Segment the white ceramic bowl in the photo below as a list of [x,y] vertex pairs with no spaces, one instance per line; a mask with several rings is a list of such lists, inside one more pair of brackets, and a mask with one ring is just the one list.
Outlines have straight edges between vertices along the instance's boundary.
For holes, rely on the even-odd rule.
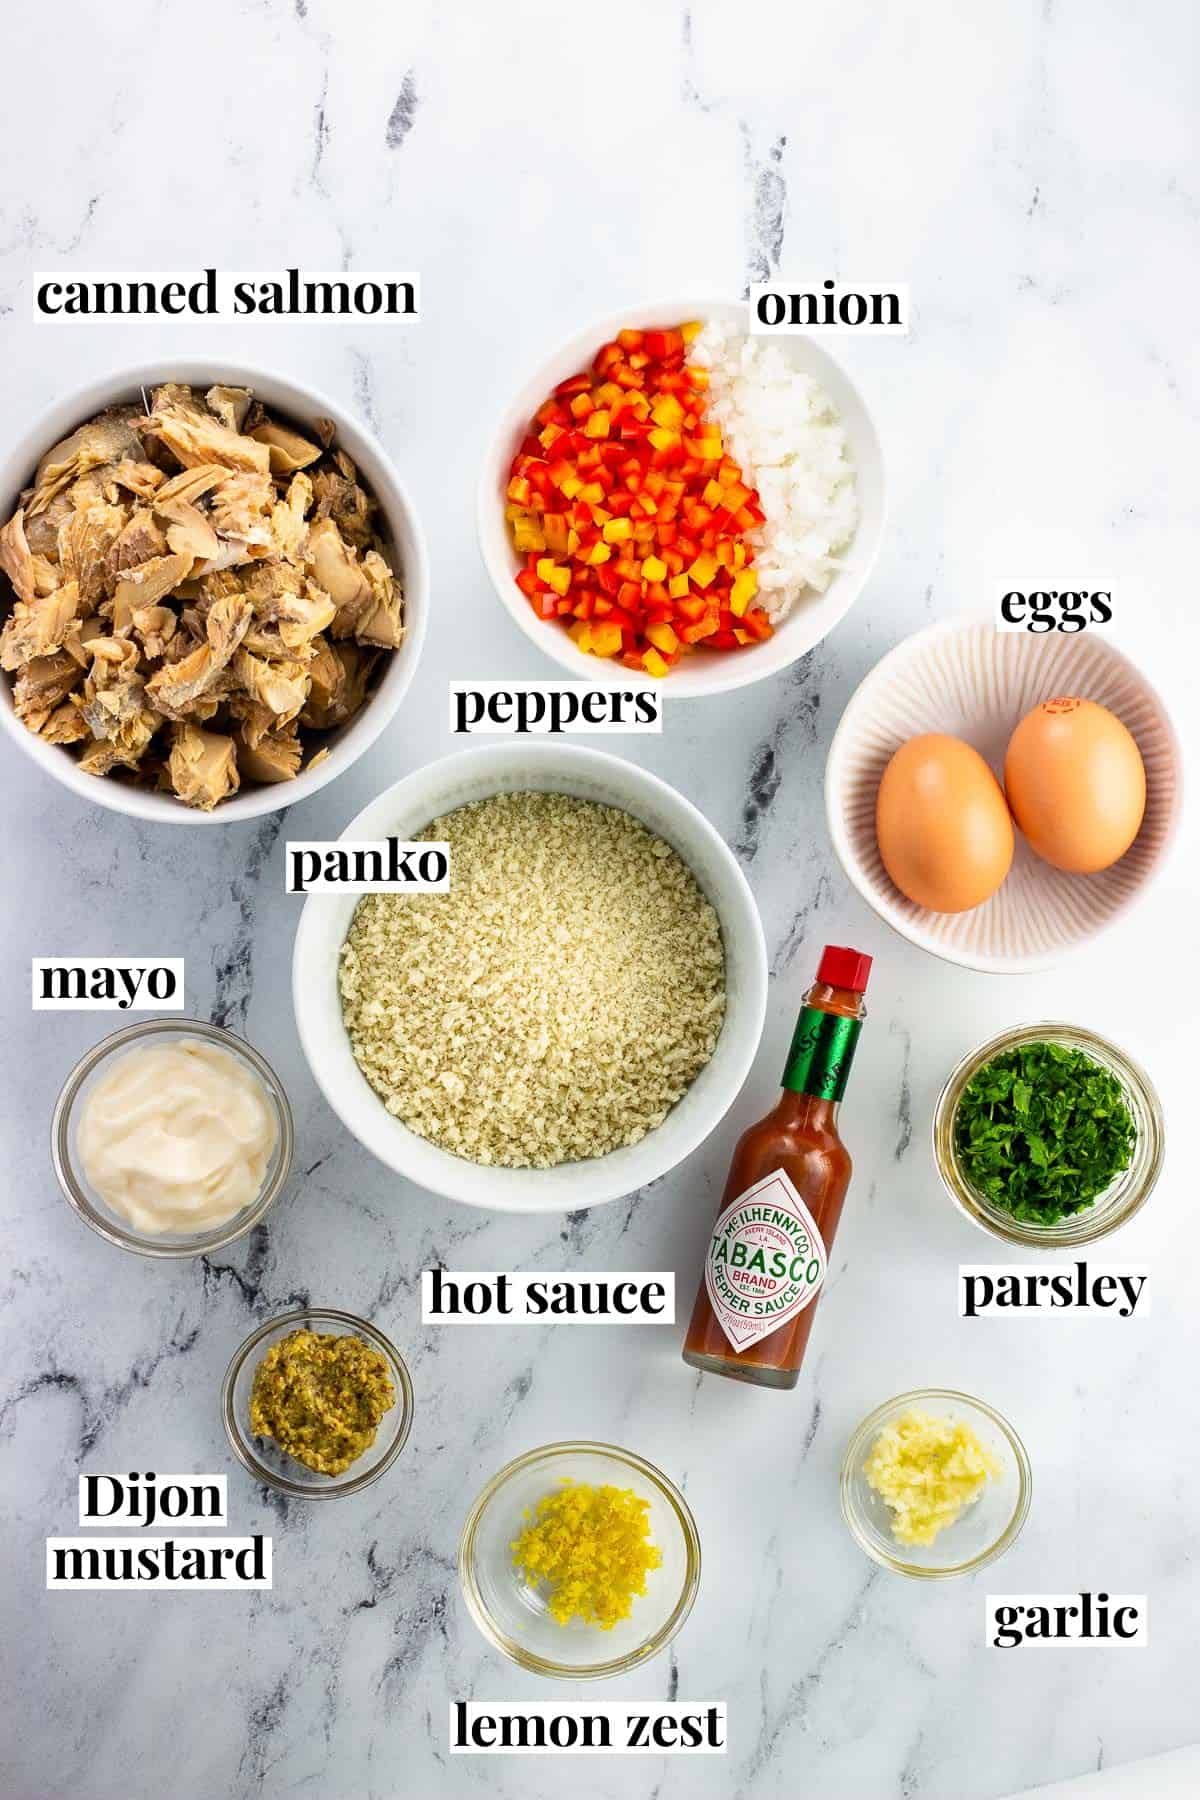
[[674,700],[721,693],[752,684],[789,666],[821,641],[847,613],[868,579],[881,541],[885,512],[883,460],[876,430],[863,399],[842,368],[811,338],[781,335],[773,340],[793,363],[819,381],[838,408],[856,469],[860,519],[844,563],[825,592],[799,601],[769,640],[731,653],[699,652],[684,659],[661,680],[627,669],[620,662],[582,653],[560,625],[539,619],[514,582],[522,563],[514,549],[503,511],[510,466],[532,416],[556,384],[590,365],[600,347],[622,328],[672,327],[692,319],[721,318],[749,328],[749,308],[744,304],[691,298],[635,306],[602,318],[560,345],[518,390],[504,412],[485,455],[478,492],[478,532],[483,559],[501,601],[527,638],[574,676],[613,688],[649,687]]
[[356,717],[324,739],[330,754],[317,768],[288,782],[245,788],[209,813],[185,805],[172,795],[83,772],[68,749],[45,743],[25,728],[13,709],[11,676],[0,677],[0,721],[11,738],[49,775],[84,798],[116,811],[156,822],[200,826],[227,824],[281,810],[316,792],[352,764],[372,744],[397,711],[413,677],[424,642],[430,602],[428,561],[423,535],[409,496],[381,445],[336,402],[312,388],[255,365],[189,358],[167,359],[118,370],[54,402],[22,435],[0,464],[0,516],[7,519],[44,453],[73,429],[108,406],[139,401],[141,391],[170,380],[206,388],[214,383],[249,387],[259,399],[301,427],[309,420],[327,416],[337,428],[336,443],[350,454],[379,505],[385,540],[395,549],[404,598],[405,637],[398,651],[391,655],[371,697]]
[[356,896],[309,895],[300,919],[293,956],[294,1006],[301,1044],[317,1082],[348,1130],[383,1163],[433,1192],[478,1206],[513,1212],[558,1212],[598,1205],[626,1195],[665,1174],[705,1140],[741,1089],[758,1047],[765,1015],[767,968],[763,931],[749,885],[724,841],[697,808],[657,777],[605,752],[561,745],[477,747],[426,766],[388,789],[352,821],[342,836],[359,842],[411,836],[444,812],[498,793],[525,790],[559,792],[624,809],[661,836],[688,864],[720,919],[726,962],[727,1009],[715,1054],[662,1124],[637,1143],[598,1158],[542,1170],[487,1168],[454,1156],[415,1134],[388,1112],[357,1066],[343,1021],[337,982],[339,954],[357,904]]
[[[1162,700],[1137,669],[1099,633],[1039,635],[997,632],[990,619],[975,616],[938,623],[904,640],[876,664],[850,698],[829,749],[825,784],[828,825],[837,855],[851,883],[880,916],[905,938],[947,961],[986,972],[1026,972],[1052,966],[1126,913],[1159,872],[1177,825],[1181,800],[1180,749]],[[943,915],[918,906],[897,891],[881,862],[875,832],[876,797],[884,769],[896,749],[912,736],[935,731],[961,737],[974,746],[1001,779],[1006,745],[1017,724],[1034,706],[1059,693],[1089,698],[1113,711],[1135,737],[1147,771],[1147,804],[1141,831],[1126,855],[1110,869],[1091,876],[1066,874],[1036,856],[1018,831],[1012,871],[995,896],[970,912]]]

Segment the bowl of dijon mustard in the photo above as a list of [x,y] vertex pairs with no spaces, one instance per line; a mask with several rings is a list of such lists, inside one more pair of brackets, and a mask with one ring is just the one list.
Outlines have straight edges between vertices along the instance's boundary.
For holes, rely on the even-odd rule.
[[248,1336],[233,1355],[224,1379],[220,1405],[231,1449],[254,1479],[287,1496],[318,1500],[358,1491],[381,1477],[398,1458],[408,1438],[413,1416],[413,1390],[408,1368],[396,1347],[378,1327],[349,1313],[330,1308],[308,1307],[266,1322]]

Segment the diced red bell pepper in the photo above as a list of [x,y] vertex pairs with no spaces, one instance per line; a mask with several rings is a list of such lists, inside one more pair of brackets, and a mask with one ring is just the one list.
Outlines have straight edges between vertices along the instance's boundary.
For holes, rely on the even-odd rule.
[[708,370],[687,363],[687,347],[701,327],[693,321],[677,329],[625,329],[598,350],[591,367],[560,382],[536,412],[509,469],[506,516],[524,563],[515,580],[541,619],[561,619],[582,651],[620,660],[628,668],[664,676],[681,655],[699,646],[716,651],[736,650],[772,635],[770,620],[754,600],[757,584],[747,533],[764,519],[758,495],[724,445],[721,432],[705,411]]

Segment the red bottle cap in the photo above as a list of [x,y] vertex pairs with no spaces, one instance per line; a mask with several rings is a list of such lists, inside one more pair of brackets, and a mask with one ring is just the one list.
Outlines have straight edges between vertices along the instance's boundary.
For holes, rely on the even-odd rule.
[[865,993],[873,960],[871,956],[848,947],[828,945],[824,949],[817,973],[818,982],[861,994]]

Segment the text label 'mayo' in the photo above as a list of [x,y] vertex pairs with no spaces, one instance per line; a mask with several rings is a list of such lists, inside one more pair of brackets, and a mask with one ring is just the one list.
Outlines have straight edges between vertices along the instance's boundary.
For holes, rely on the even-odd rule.
[[102,957],[33,957],[31,967],[32,1010],[93,1010],[182,1011],[185,1003],[185,964],[183,958],[144,958],[110,956]]

